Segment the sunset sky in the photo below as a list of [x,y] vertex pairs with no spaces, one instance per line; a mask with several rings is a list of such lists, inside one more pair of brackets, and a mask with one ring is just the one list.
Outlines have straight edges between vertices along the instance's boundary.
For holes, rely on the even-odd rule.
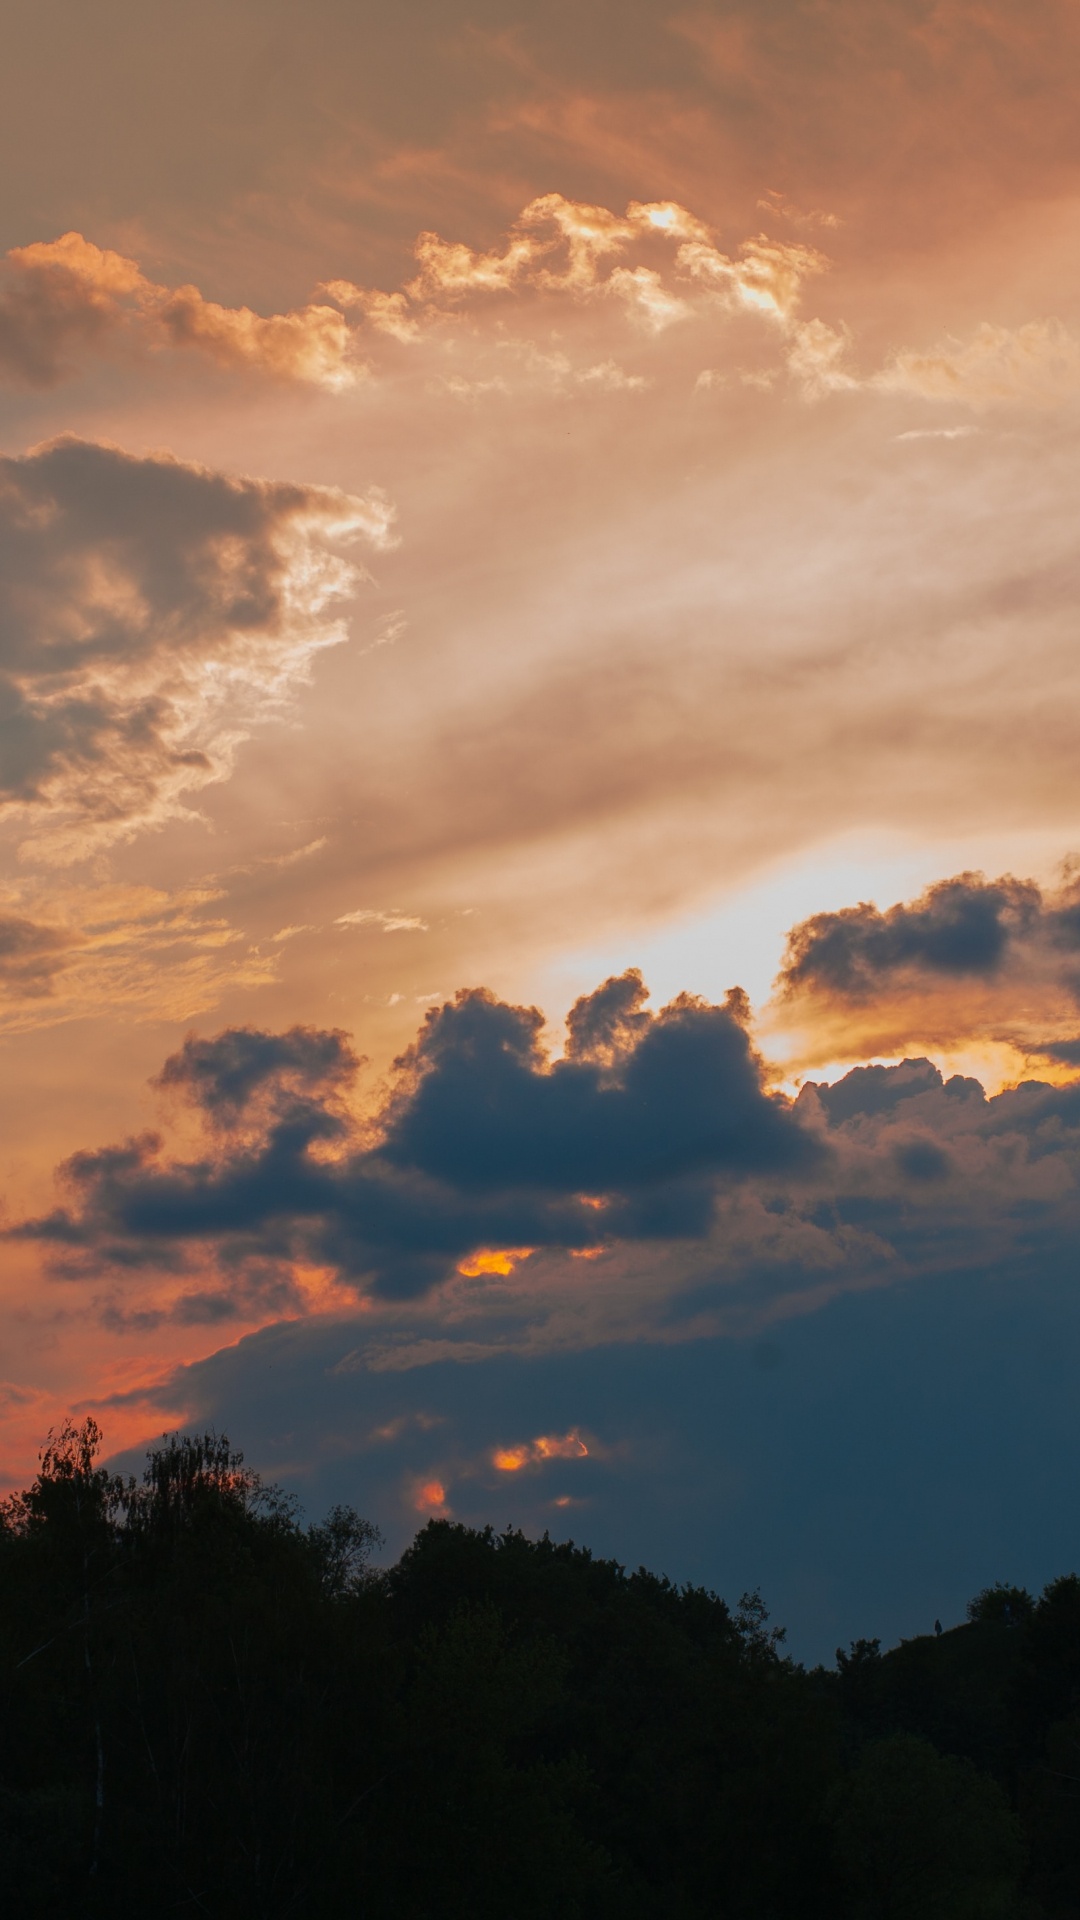
[[428,1514],[550,1531],[727,1594],[759,1586],[801,1658],[829,1658],[838,1639],[922,1632],[996,1578],[1035,1586],[1075,1565],[1080,1196],[1080,100],[1080,14],[1064,0],[688,0],[187,0],[9,0],[0,86],[0,979],[2,1263],[0,1457],[4,1485],[23,1485],[51,1424],[92,1410],[126,1465],[164,1428],[215,1424],[313,1513],[348,1498],[400,1549]]

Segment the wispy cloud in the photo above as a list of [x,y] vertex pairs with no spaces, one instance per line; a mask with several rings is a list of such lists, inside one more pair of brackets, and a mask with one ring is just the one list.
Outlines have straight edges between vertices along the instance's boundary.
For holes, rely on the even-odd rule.
[[237,478],[163,456],[137,458],[111,446],[66,437],[28,455],[0,460],[0,720],[5,748],[0,768],[0,813],[21,823],[31,850],[51,859],[75,859],[186,812],[186,796],[229,775],[237,747],[258,717],[278,711],[308,675],[315,655],[347,637],[337,609],[365,576],[340,550],[361,539],[376,547],[387,544],[392,511],[381,494],[358,498],[332,489]]
[[337,917],[335,925],[344,927],[378,926],[385,933],[405,931],[429,931],[428,924],[419,917],[407,914],[397,909],[357,909]]
[[275,979],[277,958],[259,955],[223,910],[224,892],[213,886],[191,886],[174,890],[104,882],[96,884],[38,887],[26,882],[17,898],[20,911],[0,911],[0,1032],[26,1032],[86,1018],[189,1019],[214,1006],[226,990],[257,990]]

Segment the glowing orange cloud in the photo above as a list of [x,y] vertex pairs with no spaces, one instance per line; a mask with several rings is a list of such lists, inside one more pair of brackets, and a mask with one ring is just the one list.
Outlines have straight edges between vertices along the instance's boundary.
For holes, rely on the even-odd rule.
[[532,1247],[507,1248],[479,1250],[458,1265],[457,1272],[468,1278],[490,1275],[506,1276],[513,1272],[516,1265],[535,1251]]
[[[339,277],[320,282],[314,299],[296,310],[266,315],[208,300],[194,284],[170,287],[147,278],[134,260],[95,245],[76,232],[8,251],[0,278],[0,368],[31,384],[49,385],[67,371],[70,350],[91,345],[106,335],[127,340],[137,353],[169,346],[195,349],[222,365],[338,391],[354,386],[372,371],[357,350],[362,331],[410,344],[477,295],[557,294],[579,301],[610,295],[623,303],[630,320],[647,334],[658,334],[702,308],[753,312],[793,336],[803,282],[829,265],[824,256],[804,243],[773,240],[763,233],[742,243],[735,258],[719,250],[706,223],[676,202],[630,202],[624,215],[551,192],[531,201],[510,226],[504,249],[481,253],[429,231],[419,234],[414,250],[420,273],[397,291],[365,288]],[[629,248],[658,240],[674,246],[673,268],[681,291],[670,289],[656,265],[612,263]],[[822,344],[814,338],[796,350],[813,361],[814,393],[844,382],[830,362],[827,379],[818,372]],[[607,362],[579,377],[604,387]],[[616,384],[643,386],[613,369]],[[837,337],[833,360],[846,348],[846,337]]]
[[166,344],[197,347],[225,366],[246,366],[271,377],[306,382],[338,391],[352,385],[367,372],[353,355],[354,333],[336,307],[315,303],[290,313],[261,316],[245,307],[231,309],[205,299],[194,285],[170,289],[145,278],[135,261],[91,243],[75,231],[55,240],[10,250],[6,257],[9,290],[0,299],[5,328],[4,357],[11,369],[34,384],[47,383],[60,375],[64,347],[111,330],[128,329],[150,347]]
[[500,1472],[513,1473],[551,1459],[566,1459],[587,1457],[589,1449],[576,1431],[572,1431],[563,1436],[541,1436],[531,1442],[508,1448],[496,1449],[492,1455],[493,1463]]
[[416,1511],[433,1516],[445,1516],[448,1511],[445,1486],[436,1478],[421,1484],[414,1495],[413,1504]]

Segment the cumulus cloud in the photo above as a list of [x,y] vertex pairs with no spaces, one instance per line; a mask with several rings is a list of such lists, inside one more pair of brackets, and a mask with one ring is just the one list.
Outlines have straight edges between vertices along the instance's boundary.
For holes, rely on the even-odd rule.
[[[1011,328],[985,321],[967,340],[949,339],[930,349],[898,349],[876,373],[857,372],[848,328],[799,314],[806,284],[829,269],[828,256],[807,243],[758,233],[725,252],[709,226],[677,201],[630,202],[623,214],[552,191],[527,203],[500,245],[484,251],[426,230],[415,241],[416,274],[396,290],[363,287],[342,276],[325,280],[305,307],[269,316],[207,300],[195,286],[165,287],[145,277],[137,262],[73,233],[9,251],[0,282],[0,372],[33,385],[53,384],[89,350],[151,352],[168,347],[194,349],[224,366],[343,391],[369,372],[363,346],[381,334],[409,347],[448,321],[483,307],[494,296],[565,296],[581,304],[602,296],[616,299],[641,330],[654,336],[702,311],[752,314],[775,327],[783,342],[782,363],[809,399],[856,389],[951,401],[979,410],[996,405],[1050,406],[1080,389],[1080,341],[1055,317]],[[820,212],[798,217],[780,201],[764,199],[759,207],[799,226],[835,227],[836,218]],[[470,392],[501,390],[504,380],[467,382]],[[565,387],[569,363],[556,372],[554,385]]]
[[316,1094],[324,1103],[352,1079],[360,1063],[343,1031],[296,1027],[277,1035],[250,1028],[232,1028],[212,1040],[189,1035],[180,1050],[166,1061],[155,1083],[161,1089],[179,1089],[207,1116],[214,1127],[231,1128],[269,1093],[275,1114]]
[[[949,339],[930,349],[899,348],[877,372],[859,372],[854,361],[854,340],[847,325],[831,325],[818,317],[800,321],[793,312],[776,312],[788,324],[787,370],[810,400],[834,393],[857,391],[898,395],[934,402],[949,402],[981,412],[994,407],[1054,408],[1080,392],[1080,338],[1057,319],[1037,319],[1013,329],[984,321],[967,340]],[[974,429],[958,427],[940,430],[913,430],[897,438],[967,437]]]
[[568,1055],[551,1063],[540,1045],[543,1015],[470,990],[430,1013],[415,1044],[398,1064],[398,1083],[365,1134],[352,1125],[341,1095],[357,1063],[343,1035],[297,1028],[282,1036],[232,1028],[211,1041],[192,1039],[164,1065],[158,1084],[191,1096],[211,1123],[207,1153],[194,1160],[169,1159],[156,1135],[74,1155],[63,1171],[72,1202],[19,1232],[86,1252],[92,1266],[167,1263],[198,1244],[238,1271],[265,1260],[324,1267],[357,1289],[393,1297],[421,1294],[450,1276],[478,1248],[587,1249],[617,1238],[635,1242],[698,1236],[707,1230],[718,1191],[754,1173],[796,1173],[813,1165],[822,1150],[780,1097],[767,1092],[744,1026],[733,1010],[682,997],[636,1026],[634,1008],[620,1020],[612,1012],[614,982],[600,989],[602,1004],[578,1003]]
[[391,509],[377,494],[363,499],[326,488],[235,478],[164,456],[138,458],[108,446],[66,437],[23,456],[0,459],[0,813],[25,821],[33,844],[60,857],[78,856],[183,812],[185,795],[225,776],[255,716],[277,707],[308,674],[314,654],[346,637],[334,606],[353,591],[362,575],[338,550],[361,537],[378,546],[387,541]]
[[[535,199],[522,211],[501,251],[481,253],[428,232],[420,236],[416,249],[422,272],[404,291],[414,303],[460,301],[471,295],[501,293],[524,288],[585,298],[604,292],[622,299],[650,331],[658,332],[694,311],[686,294],[697,291],[731,311],[745,310],[786,325],[793,319],[806,278],[826,268],[826,257],[806,245],[773,240],[762,234],[743,242],[733,258],[719,249],[708,226],[677,202],[630,203],[624,216],[553,193]],[[661,271],[645,262],[632,266],[611,263],[631,246],[658,240],[674,243],[673,271],[684,292],[665,286]]]
[[845,1030],[852,1052],[894,1051],[916,1039],[947,1045],[982,1038],[1001,1042],[1027,1054],[1068,1062],[1071,1032],[1080,1018],[1080,886],[1069,876],[1056,891],[1007,875],[989,882],[979,873],[965,873],[932,885],[917,900],[880,909],[872,902],[811,916],[791,930],[777,984],[776,1010],[780,1018],[822,1028],[829,1048]]
[[43,386],[56,382],[83,348],[125,341],[137,349],[150,350],[166,346],[193,347],[224,366],[250,369],[275,378],[300,381],[338,390],[354,384],[364,371],[354,352],[354,335],[335,305],[313,304],[289,313],[262,316],[245,307],[229,308],[208,300],[192,284],[169,289],[147,279],[133,260],[93,244],[74,231],[53,240],[10,250],[5,257],[0,299],[0,370],[29,384]]
[[679,247],[676,258],[679,271],[718,294],[726,304],[754,312],[784,326],[793,320],[806,278],[823,272],[829,263],[820,252],[802,244],[773,241],[763,234],[742,243],[734,260],[703,240],[688,240]]
[[787,329],[794,325],[804,282],[829,264],[821,253],[804,244],[757,235],[725,254],[707,224],[675,201],[630,202],[624,214],[550,192],[531,201],[513,223],[502,245],[485,251],[431,232],[420,233],[414,249],[418,270],[402,287],[388,292],[336,276],[321,283],[312,302],[297,310],[268,316],[207,300],[195,286],[165,287],[147,278],[135,260],[96,245],[75,232],[8,252],[0,279],[0,372],[29,384],[50,385],[65,375],[89,351],[146,354],[167,348],[194,349],[223,366],[342,391],[371,371],[362,354],[381,334],[407,346],[498,295],[563,297],[579,303],[610,296],[645,335],[657,335],[699,311],[749,312]]
[[799,1102],[823,1109],[836,1156],[829,1201],[835,1219],[857,1220],[889,1248],[901,1271],[932,1275],[977,1261],[992,1267],[1003,1257],[1014,1258],[1019,1248],[1067,1244],[1077,1225],[1077,1174],[1080,1169],[1080,1084],[1053,1085],[1032,1079],[988,1099],[977,1079],[957,1074],[947,1079],[925,1058],[855,1069],[831,1087],[806,1083]]
[[[510,1007],[483,993],[471,991],[428,1015],[421,1037],[401,1062],[408,1088],[389,1109],[381,1154],[391,1165],[417,1169],[466,1193],[493,1190],[620,1196],[621,1219],[646,1221],[653,1201],[660,1213],[669,1203],[668,1187],[716,1174],[795,1166],[809,1160],[808,1146],[782,1104],[763,1093],[760,1068],[744,1028],[731,1010],[682,996],[634,1031],[613,1069],[575,1049],[548,1068],[539,1040],[545,1022],[539,1010]],[[588,996],[570,1012],[574,1038],[610,1023],[611,981],[599,990],[606,1008],[595,1016]],[[689,1212],[700,1210],[699,1196],[687,1194]]]
[[652,1017],[645,1007],[650,994],[639,969],[629,969],[620,976],[613,976],[591,994],[577,1000],[567,1016],[567,1058],[611,1066],[643,1037]]
[[[589,1231],[588,1209],[541,1207],[535,1193],[465,1190],[398,1162],[393,1176],[410,1205],[394,1217],[378,1147],[356,1152],[328,1129],[302,1193],[298,1156],[283,1143],[293,1116],[278,1110],[262,1145],[251,1139],[239,1155],[224,1141],[205,1162],[169,1163],[153,1139],[75,1157],[65,1172],[73,1193],[68,1207],[15,1232],[52,1241],[58,1270],[72,1277],[110,1270],[115,1287],[146,1301],[155,1268],[173,1266],[171,1315],[242,1316],[256,1303],[293,1317],[304,1311],[304,1261],[340,1259],[345,1238],[371,1262],[373,1229],[382,1233],[380,1278],[341,1268],[367,1296],[359,1322],[337,1296],[338,1338],[348,1343],[333,1372],[378,1380],[518,1357],[583,1354],[646,1342],[655,1350],[719,1337],[761,1337],[845,1297],[975,1277],[982,1292],[995,1280],[1071,1271],[1080,1219],[1080,1087],[1030,1082],[989,1099],[974,1078],[944,1075],[926,1059],[856,1070],[831,1086],[807,1083],[794,1110],[806,1141],[819,1143],[815,1157],[732,1172],[722,1160],[711,1167],[711,1207],[692,1223],[685,1208],[636,1222],[615,1191],[593,1215],[597,1260],[568,1259],[573,1237]],[[501,1260],[452,1257],[453,1244],[497,1220],[540,1230]],[[280,1186],[277,1214],[264,1197],[274,1175]],[[523,1431],[500,1422],[502,1437]]]
[[550,290],[585,294],[594,291],[601,279],[600,262],[621,252],[648,220],[642,207],[633,218],[621,218],[603,207],[569,200],[557,192],[535,198],[523,210],[511,230],[503,251],[476,252],[462,243],[446,242],[432,232],[421,233],[414,249],[422,270],[405,291],[416,300],[456,298],[473,293],[503,292],[520,285],[532,285]]
[[[73,233],[9,250],[0,264],[0,374],[35,386],[53,385],[91,351],[148,354],[169,348],[194,350],[224,367],[343,392],[372,371],[364,354],[380,335],[413,346],[433,329],[484,306],[494,296],[565,296],[579,303],[610,295],[642,331],[654,336],[702,311],[755,315],[778,330],[788,372],[810,400],[855,389],[952,402],[979,410],[1002,405],[1047,408],[1080,391],[1080,338],[1055,316],[1012,327],[986,320],[967,339],[948,338],[929,348],[900,348],[874,373],[855,370],[851,332],[843,325],[799,314],[806,284],[829,269],[829,258],[805,240],[783,240],[761,232],[724,251],[711,227],[678,201],[630,202],[623,213],[549,191],[524,206],[500,245],[484,250],[425,230],[414,243],[418,272],[394,291],[361,286],[340,275],[320,282],[311,301],[293,311],[267,315],[207,299],[195,285],[162,286],[145,275],[136,261]],[[819,210],[801,215],[777,194],[758,200],[758,208],[804,231],[839,226],[838,217]],[[470,391],[495,391],[495,383],[472,383]]]
[[[959,977],[992,975],[999,970],[1009,947],[1029,935],[1036,920],[1046,920],[1041,895],[1036,885],[1007,877],[989,884],[978,874],[966,874],[934,884],[913,904],[898,903],[883,913],[871,904],[814,915],[791,931],[780,979],[787,994],[810,986],[851,999],[864,999],[879,991],[886,977],[910,971]],[[1060,910],[1052,910],[1048,924],[1062,926]]]
[[404,293],[362,288],[347,280],[335,279],[322,284],[316,291],[325,295],[346,312],[358,312],[375,330],[407,343],[416,340],[421,332],[419,322]]
[[[186,1103],[203,1124],[196,1146],[180,1150],[155,1133],[74,1154],[62,1167],[63,1204],[9,1231],[44,1244],[57,1274],[108,1285],[107,1313],[203,1321],[305,1311],[364,1299],[373,1318],[356,1366],[375,1371],[644,1338],[678,1341],[763,1328],[849,1292],[1057,1256],[1080,1232],[1080,1084],[1030,1080],[990,1098],[974,1077],[944,1074],[926,1057],[856,1068],[831,1085],[807,1081],[794,1104],[773,1092],[748,1035],[749,1006],[736,989],[723,1007],[681,996],[655,1014],[633,969],[574,1004],[561,1057],[545,1051],[543,1014],[472,989],[431,1010],[378,1107],[362,1114],[350,1089],[359,1062],[340,1030],[229,1028],[213,1038],[190,1037],[164,1065],[156,1085]],[[1022,950],[1077,957],[1080,915],[1066,890],[1047,899],[1031,883],[960,876],[907,907],[819,916],[792,939],[791,981],[818,980],[862,1006],[891,972],[933,974],[946,982],[1005,981]]]
[[642,266],[635,268],[616,268],[607,281],[609,292],[626,302],[635,318],[647,332],[658,334],[674,322],[687,318],[693,310],[688,302],[664,287],[658,271]]

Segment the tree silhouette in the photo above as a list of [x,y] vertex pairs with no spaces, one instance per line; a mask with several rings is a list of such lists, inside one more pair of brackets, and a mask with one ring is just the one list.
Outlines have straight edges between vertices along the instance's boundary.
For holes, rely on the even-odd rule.
[[799,1667],[756,1593],[731,1608],[716,1594],[594,1556],[583,1546],[431,1520],[393,1567],[377,1567],[378,1530],[344,1505],[313,1526],[218,1433],[163,1435],[138,1483],[100,1464],[101,1433],[89,1420],[51,1433],[32,1486],[0,1504],[0,1871],[8,1906],[24,1920],[180,1912],[233,1920],[576,1920],[1022,1920],[1075,1920],[1080,1872],[1080,1579],[1067,1574],[1036,1599],[1002,1583],[975,1596],[965,1625],[882,1649],[878,1639],[856,1639],[830,1672]]

